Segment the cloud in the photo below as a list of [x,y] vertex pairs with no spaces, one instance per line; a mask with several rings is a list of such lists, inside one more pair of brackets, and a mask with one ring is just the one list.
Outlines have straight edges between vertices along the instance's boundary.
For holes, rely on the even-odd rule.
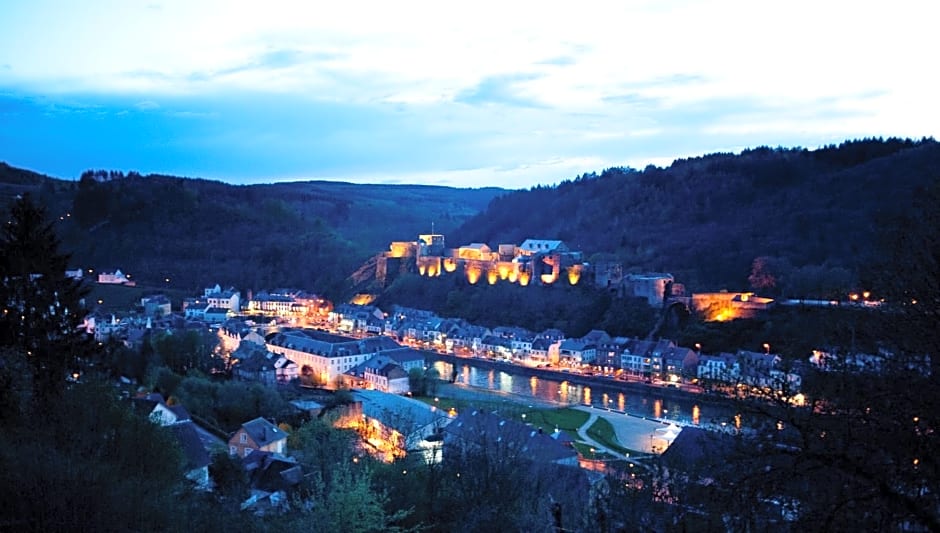
[[158,109],[160,108],[160,105],[156,102],[152,100],[146,100],[138,102],[133,106],[140,111],[148,111]]
[[540,65],[563,66],[567,66],[576,64],[576,59],[572,56],[563,55],[550,58],[538,62],[536,63]]
[[456,95],[455,101],[472,105],[483,105],[490,104],[505,105],[517,107],[531,107],[535,108],[542,107],[533,97],[525,97],[520,85],[542,78],[537,74],[520,73],[518,74],[505,74],[486,77],[475,86],[467,90],[462,91]]

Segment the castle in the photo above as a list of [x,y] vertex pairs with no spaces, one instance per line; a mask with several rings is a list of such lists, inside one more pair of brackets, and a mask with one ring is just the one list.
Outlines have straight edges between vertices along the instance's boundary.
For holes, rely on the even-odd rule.
[[463,276],[469,284],[486,283],[492,285],[502,281],[526,286],[532,283],[550,285],[563,278],[572,285],[579,283],[584,266],[581,252],[571,250],[560,240],[527,239],[521,245],[501,244],[494,250],[484,243],[472,243],[456,248],[446,248],[443,234],[432,233],[419,235],[417,241],[400,241],[392,242],[389,250],[378,257],[376,268],[376,278],[383,286],[394,277],[396,271],[417,271],[420,275],[430,277],[452,274]]

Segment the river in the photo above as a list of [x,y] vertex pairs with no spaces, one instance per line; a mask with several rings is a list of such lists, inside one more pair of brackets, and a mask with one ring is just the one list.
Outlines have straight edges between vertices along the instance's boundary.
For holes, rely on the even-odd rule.
[[[683,425],[708,425],[732,421],[733,411],[712,404],[701,404],[693,399],[679,399],[658,395],[654,392],[644,393],[624,392],[600,383],[591,386],[572,383],[566,380],[543,377],[516,375],[502,370],[477,367],[467,363],[457,363],[456,383],[507,393],[523,397],[530,397],[563,405],[579,404],[614,410],[644,417],[675,421]],[[431,363],[442,377],[452,376],[454,364],[439,360]]]

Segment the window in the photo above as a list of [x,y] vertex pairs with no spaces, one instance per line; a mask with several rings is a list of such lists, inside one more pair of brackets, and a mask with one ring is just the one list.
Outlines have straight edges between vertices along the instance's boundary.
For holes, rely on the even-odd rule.
[[242,443],[246,443],[247,441],[247,435],[244,431],[240,434],[240,438],[239,442]]
[[235,446],[230,446],[230,455],[234,455],[237,454],[237,447]]

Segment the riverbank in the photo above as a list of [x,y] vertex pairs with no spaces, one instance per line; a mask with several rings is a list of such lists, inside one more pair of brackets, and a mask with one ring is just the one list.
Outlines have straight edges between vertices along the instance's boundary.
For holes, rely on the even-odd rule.
[[553,409],[568,408],[577,409],[606,420],[611,423],[620,446],[645,453],[662,453],[669,444],[659,430],[667,427],[664,422],[613,410],[600,409],[585,405],[572,405],[567,403],[547,401],[538,398],[479,388],[459,383],[440,382],[435,396],[445,398],[491,405],[512,404],[503,410],[512,411],[527,408]]
[[460,383],[451,383],[447,381],[441,381],[438,385],[435,396],[473,402],[476,401],[489,403],[510,402],[518,405],[535,406],[542,408],[557,408],[568,407],[568,405],[558,402],[554,402],[533,397],[524,396],[501,391],[483,389]]
[[[628,381],[601,376],[590,376],[544,368],[535,368],[484,358],[470,358],[436,352],[424,351],[427,360],[444,362],[454,365],[471,365],[478,368],[499,371],[518,376],[542,378],[557,381],[566,381],[571,384],[639,395],[654,395],[665,399],[681,401],[692,401],[701,404],[728,405],[721,397],[686,391],[672,387],[666,387],[640,381]],[[441,376],[444,380],[450,376]]]

